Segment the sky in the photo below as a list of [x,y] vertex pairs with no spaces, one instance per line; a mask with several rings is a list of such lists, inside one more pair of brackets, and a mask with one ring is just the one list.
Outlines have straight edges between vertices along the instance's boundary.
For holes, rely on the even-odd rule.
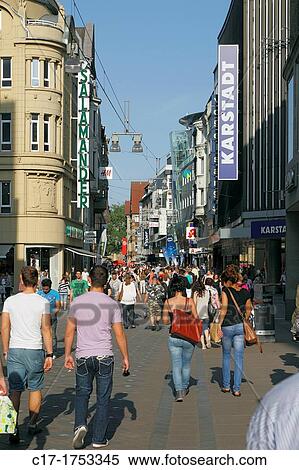
[[[130,138],[126,136],[121,138],[120,145],[124,151],[120,153],[110,153],[110,162],[114,169],[114,176],[109,189],[109,205],[123,202],[130,197],[130,181],[151,179],[155,174],[156,164],[155,157],[162,158],[161,165],[166,163],[166,156],[170,150],[169,133],[173,130],[183,129],[178,121],[185,114],[203,111],[213,88],[213,71],[216,65],[217,51],[217,36],[223,24],[230,5],[230,0],[197,0],[190,2],[175,0],[126,0],[75,0],[85,22],[91,21],[95,24],[96,40],[96,48],[105,69],[106,76],[98,60],[96,65],[98,78],[120,114],[122,113],[107,80],[108,75],[121,106],[124,107],[124,101],[130,101],[130,121],[133,128],[142,133],[144,142],[155,156],[145,149],[143,154],[133,154],[128,152],[132,145]],[[122,132],[124,127],[101,90],[98,95],[102,98],[101,112],[103,124],[110,139],[112,132]],[[62,0],[67,12],[74,15],[77,27],[83,25],[73,5],[73,0]]]

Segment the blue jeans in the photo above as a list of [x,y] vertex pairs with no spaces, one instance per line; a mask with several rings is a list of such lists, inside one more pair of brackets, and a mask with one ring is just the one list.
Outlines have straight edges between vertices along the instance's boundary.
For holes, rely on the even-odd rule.
[[223,388],[230,389],[230,371],[231,349],[233,346],[234,350],[234,378],[233,391],[236,392],[240,391],[241,382],[243,374],[244,343],[244,338],[243,323],[232,325],[230,326],[222,327],[223,335],[222,341],[223,355],[222,371],[223,381]]
[[176,338],[169,336],[168,342],[168,346],[170,353],[172,364],[172,372],[174,385],[176,391],[186,390],[189,386],[191,370],[191,361],[194,350],[194,346],[190,343],[182,339]]
[[94,418],[92,443],[104,443],[105,441],[109,418],[109,407],[112,388],[112,384],[114,361],[114,356],[109,356],[97,357],[93,356],[86,358],[77,358],[76,361],[77,368],[76,373],[76,386],[75,409],[75,429],[81,426],[87,426],[88,409],[89,399],[93,389],[93,382],[96,378],[96,391],[97,395],[96,412]]
[[128,305],[124,304],[122,304],[123,316],[123,322],[125,327],[127,327],[131,326],[135,324],[135,311],[134,309],[135,305],[133,304]]

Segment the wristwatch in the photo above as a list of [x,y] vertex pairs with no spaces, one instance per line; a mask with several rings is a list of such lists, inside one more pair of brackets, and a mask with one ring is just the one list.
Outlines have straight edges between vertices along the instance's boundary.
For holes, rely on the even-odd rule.
[[46,356],[46,358],[53,358],[54,354],[52,353],[47,353]]

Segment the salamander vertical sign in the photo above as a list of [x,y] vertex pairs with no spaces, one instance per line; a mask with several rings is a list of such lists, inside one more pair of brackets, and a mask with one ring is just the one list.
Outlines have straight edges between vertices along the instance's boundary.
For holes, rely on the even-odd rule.
[[89,128],[90,120],[90,70],[86,61],[81,64],[81,70],[78,76],[78,145],[77,168],[77,207],[82,209],[85,208],[89,208],[89,149],[90,127]]
[[219,45],[218,54],[218,179],[223,181],[230,180],[238,180],[238,63],[239,45]]

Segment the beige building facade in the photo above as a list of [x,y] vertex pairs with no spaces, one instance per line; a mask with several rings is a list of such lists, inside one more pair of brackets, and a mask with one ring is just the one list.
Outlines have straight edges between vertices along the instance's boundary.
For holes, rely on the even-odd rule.
[[65,64],[70,50],[74,49],[70,41],[76,34],[73,22],[66,19],[64,9],[53,0],[0,0],[0,269],[2,273],[8,272],[14,280],[14,290],[18,285],[18,276],[22,265],[35,265],[40,271],[48,269],[55,288],[64,270],[70,270],[75,263],[74,257],[82,255],[84,232],[84,222],[85,214],[71,202],[76,200],[76,113],[77,85],[75,76],[65,72]]

